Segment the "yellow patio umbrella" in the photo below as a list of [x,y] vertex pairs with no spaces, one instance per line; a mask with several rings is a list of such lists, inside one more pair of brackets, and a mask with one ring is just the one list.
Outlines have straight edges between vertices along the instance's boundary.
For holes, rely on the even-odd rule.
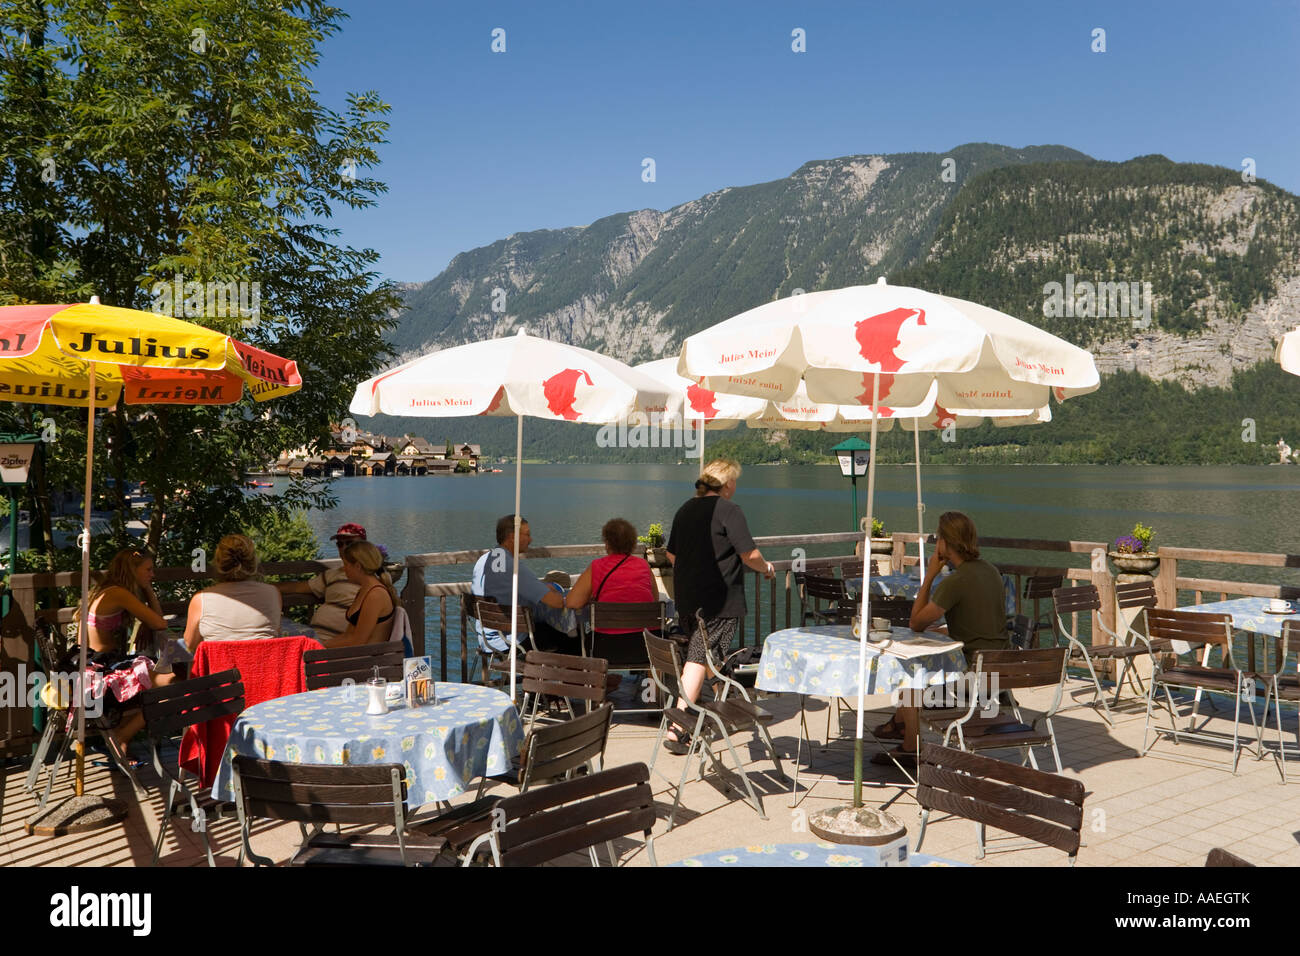
[[[79,674],[86,669],[90,546],[90,522],[95,408],[117,404],[233,404],[242,398],[246,389],[259,402],[296,392],[303,384],[295,362],[242,343],[223,333],[165,315],[101,305],[96,298],[89,303],[65,305],[32,305],[0,307],[0,399],[24,403],[84,406],[88,409],[83,532],[80,538],[82,554]],[[77,708],[76,799],[84,797],[84,707]]]

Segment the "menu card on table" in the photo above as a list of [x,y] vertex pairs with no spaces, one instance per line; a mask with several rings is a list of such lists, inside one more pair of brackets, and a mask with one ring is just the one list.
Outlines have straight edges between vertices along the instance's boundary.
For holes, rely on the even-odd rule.
[[403,676],[407,705],[413,707],[437,703],[434,686],[432,658],[428,656],[419,656],[403,660]]

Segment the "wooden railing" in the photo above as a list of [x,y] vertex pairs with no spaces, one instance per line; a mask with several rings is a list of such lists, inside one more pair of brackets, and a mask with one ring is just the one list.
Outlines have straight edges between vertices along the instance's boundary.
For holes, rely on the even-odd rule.
[[1161,607],[1179,607],[1178,592],[1191,592],[1194,604],[1206,603],[1201,599],[1206,592],[1217,594],[1216,600],[1227,600],[1230,595],[1237,596],[1295,599],[1300,598],[1300,586],[1283,584],[1267,584],[1219,579],[1181,577],[1178,573],[1179,561],[1194,561],[1233,565],[1290,569],[1300,569],[1300,554],[1266,553],[1171,547],[1159,547],[1160,564],[1155,577],[1158,601]]

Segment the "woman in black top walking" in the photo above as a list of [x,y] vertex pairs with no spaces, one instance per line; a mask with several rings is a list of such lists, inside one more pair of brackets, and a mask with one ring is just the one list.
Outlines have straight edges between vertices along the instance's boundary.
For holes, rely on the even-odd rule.
[[[741,470],[737,462],[718,458],[705,466],[696,482],[696,496],[681,507],[674,517],[667,547],[668,559],[672,563],[676,605],[682,626],[692,635],[682,673],[682,690],[691,703],[698,700],[706,676],[705,639],[716,662],[722,664],[746,608],[743,584],[745,567],[763,573],[769,580],[775,576],[773,566],[764,559],[754,543],[741,508],[731,502]],[[671,728],[664,746],[678,755],[688,752],[685,745]],[[698,628],[697,611],[704,620],[704,634]]]

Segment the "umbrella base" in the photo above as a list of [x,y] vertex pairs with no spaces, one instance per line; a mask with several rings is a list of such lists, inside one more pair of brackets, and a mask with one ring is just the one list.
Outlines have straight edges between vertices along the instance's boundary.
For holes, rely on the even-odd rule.
[[853,845],[876,846],[889,843],[906,836],[906,828],[897,818],[885,812],[865,807],[856,808],[847,805],[820,810],[810,815],[808,823],[810,831],[828,842]]
[[120,801],[110,800],[98,795],[84,795],[71,797],[34,815],[26,824],[26,831],[29,835],[42,836],[59,836],[86,832],[114,825],[124,820],[128,812],[126,804]]

